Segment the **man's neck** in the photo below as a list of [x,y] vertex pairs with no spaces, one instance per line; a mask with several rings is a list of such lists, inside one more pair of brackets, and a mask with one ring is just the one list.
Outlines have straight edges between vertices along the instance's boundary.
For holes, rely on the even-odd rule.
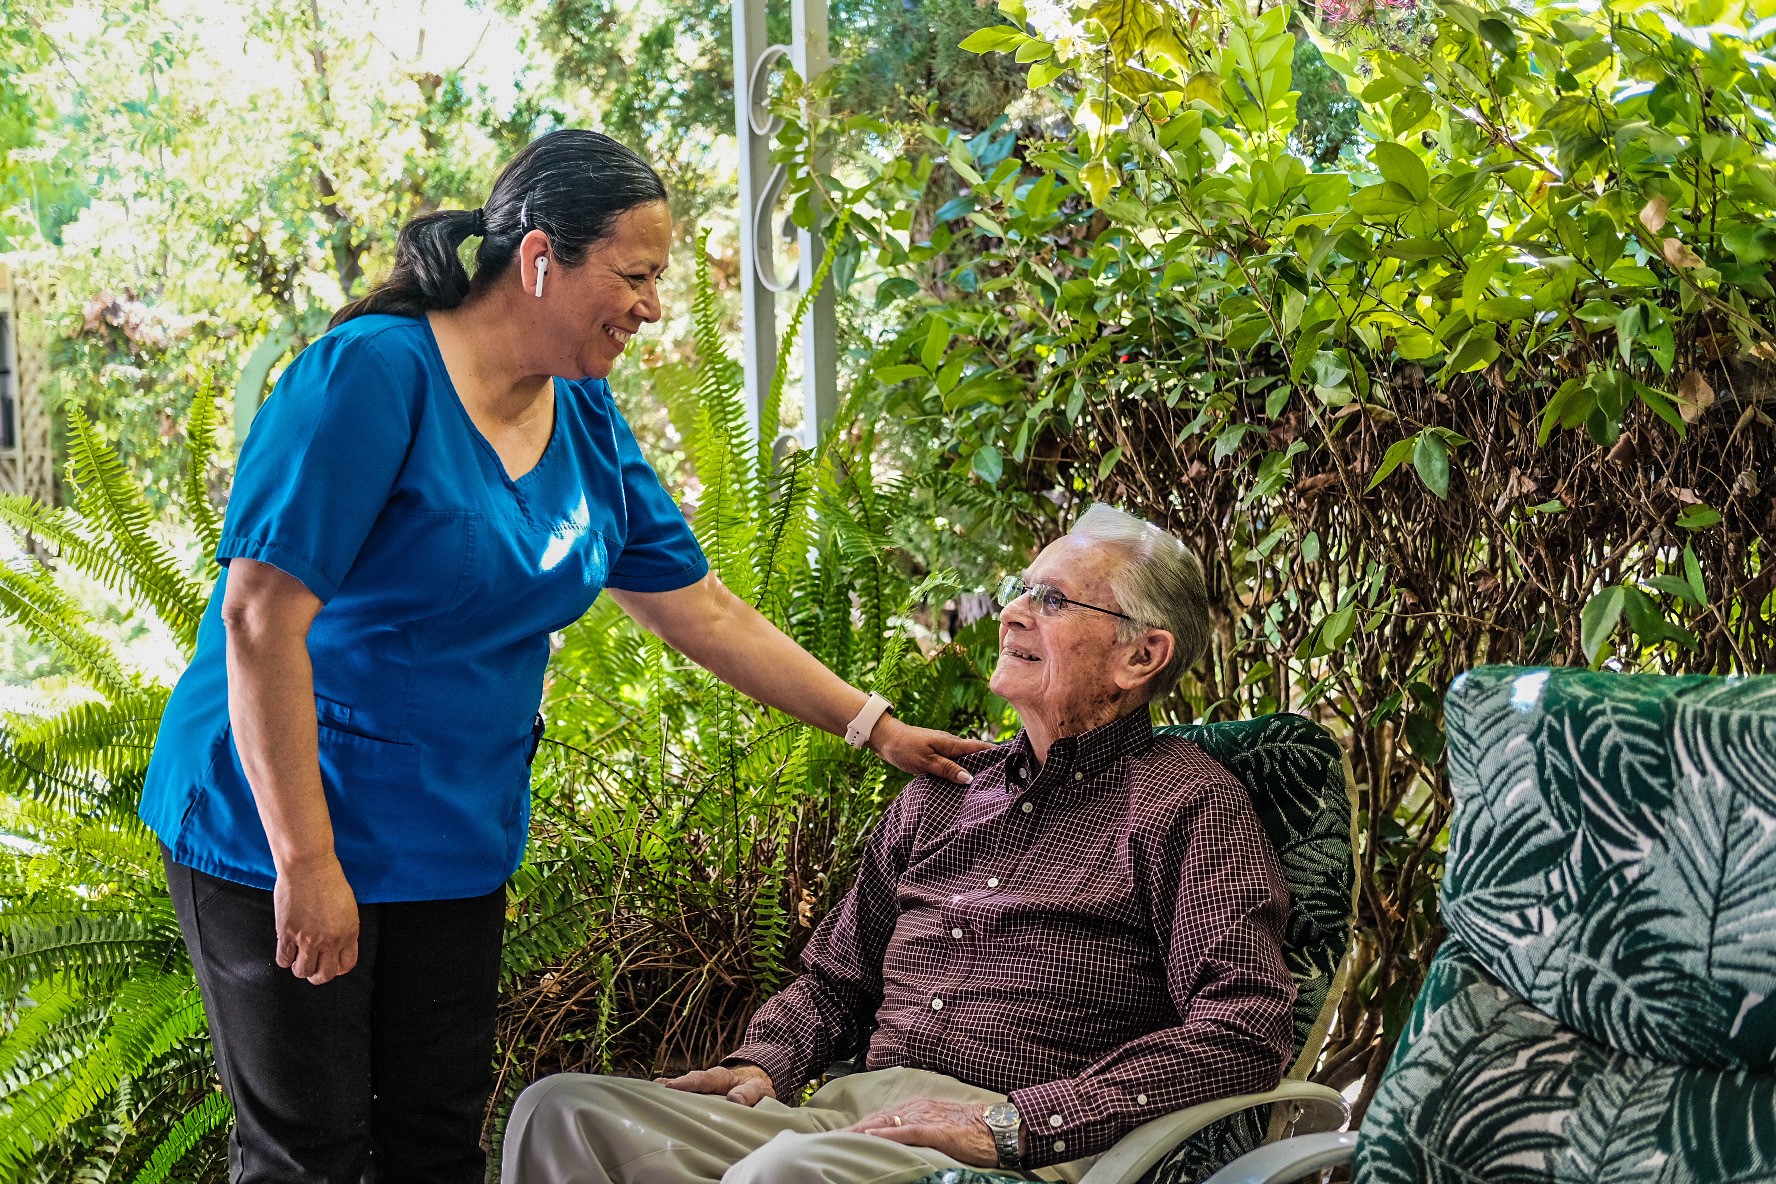
[[1131,711],[1127,696],[1120,693],[1101,703],[1092,704],[1087,711],[1059,713],[1051,717],[1037,711],[1019,712],[1038,770],[1045,764],[1050,748],[1055,741],[1062,738],[1086,733],[1113,722]]

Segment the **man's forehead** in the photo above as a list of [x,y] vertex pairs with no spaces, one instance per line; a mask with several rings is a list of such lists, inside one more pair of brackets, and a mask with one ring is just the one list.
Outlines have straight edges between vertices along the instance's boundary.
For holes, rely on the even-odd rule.
[[1059,586],[1099,582],[1106,578],[1116,559],[1107,549],[1089,540],[1068,534],[1051,543],[1041,551],[1025,573],[1027,580],[1054,583]]

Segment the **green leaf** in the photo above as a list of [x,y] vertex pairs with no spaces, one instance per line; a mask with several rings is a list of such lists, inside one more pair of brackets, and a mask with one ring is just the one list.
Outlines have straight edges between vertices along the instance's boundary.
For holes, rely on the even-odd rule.
[[1429,194],[1429,175],[1423,161],[1409,149],[1402,145],[1388,141],[1382,141],[1371,147],[1370,158],[1384,179],[1400,185],[1410,193],[1415,201],[1423,201]]
[[1441,500],[1447,500],[1450,477],[1450,463],[1447,447],[1442,438],[1433,431],[1427,430],[1419,435],[1413,455],[1414,467],[1427,488]]
[[1613,634],[1622,616],[1626,591],[1620,586],[1611,586],[1592,596],[1581,610],[1581,648],[1588,663],[1595,665],[1605,645]]
[[1003,474],[1003,459],[999,451],[995,446],[988,444],[976,451],[972,459],[972,471],[989,484],[997,484]]
[[952,329],[948,322],[939,316],[931,321],[921,353],[921,360],[926,371],[936,371],[952,337]]
[[1036,90],[1052,82],[1066,72],[1066,67],[1063,63],[1053,60],[1034,63],[1029,69],[1026,83],[1027,89]]
[[875,380],[883,385],[890,385],[916,378],[931,378],[930,373],[924,366],[904,364],[886,367],[874,373]]
[[1685,578],[1692,592],[1694,601],[1697,605],[1707,605],[1707,591],[1700,563],[1690,544],[1686,543],[1683,552],[1683,559]]
[[1010,26],[996,26],[976,30],[960,43],[959,48],[978,54],[1007,51],[1015,49],[1031,38],[1021,30]]
[[1685,506],[1676,518],[1676,525],[1689,530],[1705,529],[1720,523],[1723,519],[1721,514],[1705,504],[1698,503]]
[[1519,48],[1516,33],[1506,21],[1497,17],[1485,17],[1479,21],[1479,30],[1481,37],[1504,57],[1513,59],[1518,56]]
[[1484,368],[1497,358],[1500,352],[1499,344],[1486,334],[1476,329],[1468,333],[1444,367],[1445,371],[1450,374],[1466,373]]
[[1309,637],[1309,658],[1325,656],[1342,650],[1348,643],[1355,630],[1357,607],[1354,603],[1332,613],[1322,621]]
[[1123,450],[1120,446],[1114,448],[1104,456],[1098,468],[1098,478],[1101,482],[1108,476],[1123,454]]
[[1375,473],[1366,487],[1365,492],[1373,489],[1410,457],[1413,456],[1417,441],[1417,437],[1408,437],[1394,443],[1389,447]]
[[1442,757],[1446,744],[1445,736],[1432,719],[1418,712],[1409,712],[1404,721],[1405,737],[1413,755],[1426,764],[1434,764]]

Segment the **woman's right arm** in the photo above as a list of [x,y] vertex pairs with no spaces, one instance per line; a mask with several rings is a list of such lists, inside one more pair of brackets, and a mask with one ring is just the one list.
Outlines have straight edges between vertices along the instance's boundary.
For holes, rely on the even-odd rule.
[[359,907],[335,853],[332,827],[320,775],[313,677],[306,636],[323,602],[300,581],[270,564],[238,557],[230,563],[222,614],[226,632],[229,718],[236,747],[270,845],[276,872],[274,895],[278,964],[317,985],[352,970],[358,958]]

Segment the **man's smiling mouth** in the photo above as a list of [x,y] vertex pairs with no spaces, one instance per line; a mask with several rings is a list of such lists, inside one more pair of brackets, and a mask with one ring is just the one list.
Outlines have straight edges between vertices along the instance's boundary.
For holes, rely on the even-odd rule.
[[1001,651],[1011,657],[1024,661],[1037,662],[1042,661],[1039,657],[1031,653],[1016,648],[1011,646],[1004,646]]

